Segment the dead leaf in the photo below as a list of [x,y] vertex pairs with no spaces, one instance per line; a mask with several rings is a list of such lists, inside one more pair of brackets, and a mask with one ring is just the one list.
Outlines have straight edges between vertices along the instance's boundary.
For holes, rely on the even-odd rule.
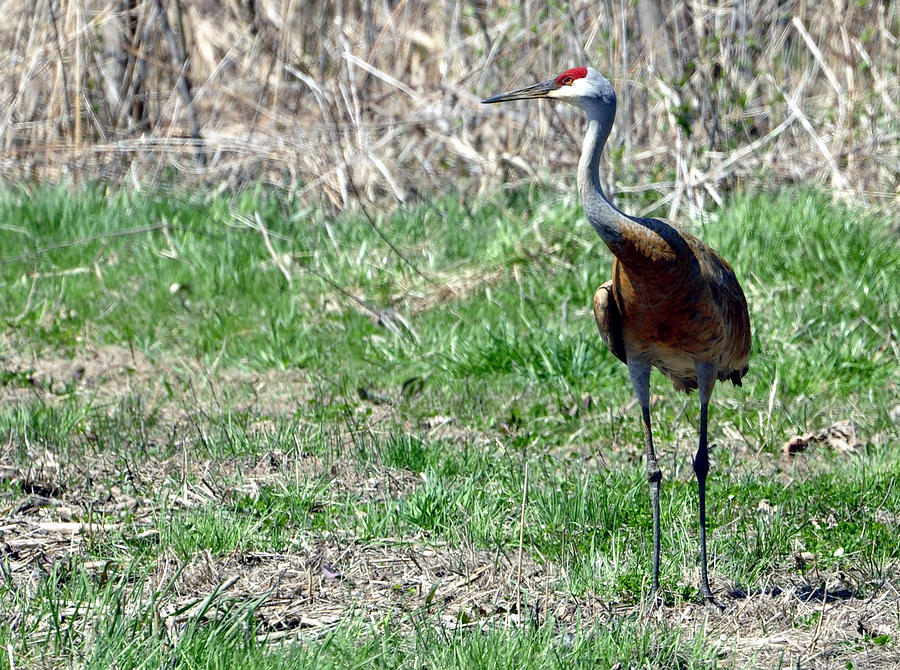
[[785,442],[782,449],[785,454],[792,456],[815,445],[820,444],[844,454],[855,453],[859,444],[853,424],[848,421],[840,421],[823,430],[808,433],[798,436],[794,436]]

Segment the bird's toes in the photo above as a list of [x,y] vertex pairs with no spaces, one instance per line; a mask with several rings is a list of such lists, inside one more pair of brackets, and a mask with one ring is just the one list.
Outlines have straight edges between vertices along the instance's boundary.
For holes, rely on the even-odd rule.
[[658,588],[655,588],[650,591],[641,604],[641,610],[645,613],[649,614],[657,611],[665,605],[664,597]]
[[709,589],[701,589],[700,595],[703,597],[704,604],[713,606],[717,608],[720,612],[725,610],[725,606],[721,602],[717,600]]

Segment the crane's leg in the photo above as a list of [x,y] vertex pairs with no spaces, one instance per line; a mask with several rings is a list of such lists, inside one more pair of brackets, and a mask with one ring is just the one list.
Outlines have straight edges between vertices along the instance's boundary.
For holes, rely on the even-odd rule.
[[653,576],[651,597],[655,597],[658,591],[659,585],[660,539],[660,513],[659,496],[661,477],[661,471],[658,465],[652,439],[649,405],[649,390],[650,366],[632,357],[628,360],[629,372],[642,413],[642,421],[645,443],[647,476],[650,486],[651,501],[653,521]]
[[706,524],[706,480],[709,467],[709,461],[707,440],[708,405],[716,381],[717,365],[709,363],[697,363],[697,373],[700,401],[699,447],[693,462],[693,468],[698,482],[699,504],[700,539],[701,583],[701,595],[708,601],[715,602],[709,585],[707,565]]

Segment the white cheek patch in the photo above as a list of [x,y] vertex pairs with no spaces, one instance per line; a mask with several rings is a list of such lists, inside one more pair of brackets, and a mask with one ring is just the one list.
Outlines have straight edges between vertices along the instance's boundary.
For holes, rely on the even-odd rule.
[[565,99],[575,97],[577,97],[577,93],[573,89],[575,85],[567,85],[560,88],[551,90],[548,94],[548,98],[549,97],[560,99]]
[[565,85],[557,89],[552,90],[548,93],[548,97],[560,99],[569,99],[583,97],[587,95],[586,78],[581,78],[576,80],[571,85]]
[[586,95],[587,91],[587,78],[580,78],[575,81],[569,88],[573,97]]

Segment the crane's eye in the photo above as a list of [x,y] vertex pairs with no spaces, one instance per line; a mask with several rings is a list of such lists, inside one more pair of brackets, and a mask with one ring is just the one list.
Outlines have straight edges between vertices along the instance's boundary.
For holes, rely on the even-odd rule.
[[574,77],[570,75],[567,75],[562,79],[561,84],[564,85],[571,85],[574,81]]

